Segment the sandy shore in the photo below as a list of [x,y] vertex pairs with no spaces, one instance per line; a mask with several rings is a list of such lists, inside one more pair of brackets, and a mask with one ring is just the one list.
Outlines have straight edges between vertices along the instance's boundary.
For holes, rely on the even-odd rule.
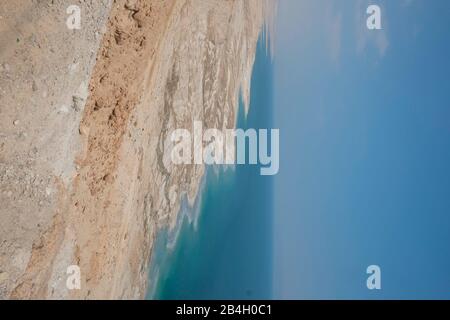
[[[1,217],[0,242],[0,298],[143,298],[147,287],[148,265],[153,241],[160,226],[175,224],[182,195],[186,193],[192,202],[196,197],[204,170],[203,166],[174,166],[165,155],[167,134],[176,128],[191,128],[193,121],[203,121],[205,127],[234,128],[239,91],[247,104],[257,41],[271,7],[263,0],[134,0],[119,0],[114,3],[82,1],[80,5],[96,22],[86,23],[79,32],[49,28],[44,37],[36,26],[64,23],[66,1],[55,1],[54,7],[46,5],[39,10],[23,0],[23,6],[6,22],[0,20],[1,49],[0,63],[4,69],[9,67],[8,78],[1,76],[0,177]],[[81,290],[68,290],[66,286],[66,266],[79,265],[81,272]],[[17,1],[6,1],[0,5],[0,16],[12,9]],[[24,28],[18,16],[34,15],[30,27]],[[47,62],[51,67],[42,68],[42,63],[53,47],[56,60]],[[24,43],[17,42],[9,33],[17,27]],[[32,105],[24,113],[24,106],[31,101]],[[38,45],[32,43],[34,31]],[[54,78],[54,84],[43,81]],[[23,60],[20,71],[15,68]],[[13,41],[18,48],[8,46]]]

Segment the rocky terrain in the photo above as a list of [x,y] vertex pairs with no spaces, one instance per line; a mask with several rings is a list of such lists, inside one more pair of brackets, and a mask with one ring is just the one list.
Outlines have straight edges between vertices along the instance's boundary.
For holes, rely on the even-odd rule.
[[[248,107],[251,74],[257,42],[264,24],[273,12],[271,0],[145,0],[61,1],[4,0],[0,5],[0,298],[89,299],[143,298],[148,284],[148,267],[153,241],[159,228],[166,225],[174,226],[183,195],[194,202],[204,171],[203,165],[174,166],[170,161],[167,140],[169,132],[178,128],[191,128],[193,121],[202,121],[205,128],[233,128],[235,123],[239,92]],[[67,9],[71,4],[81,7],[82,22],[80,30],[70,30],[66,25]],[[79,265],[81,273],[81,289],[68,290],[66,269],[71,265]]]

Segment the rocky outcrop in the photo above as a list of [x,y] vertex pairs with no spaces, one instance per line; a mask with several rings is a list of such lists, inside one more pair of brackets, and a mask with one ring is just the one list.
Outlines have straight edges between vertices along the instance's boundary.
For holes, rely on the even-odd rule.
[[[194,121],[202,121],[205,128],[233,128],[235,123],[239,92],[248,106],[251,74],[257,41],[271,7],[268,0],[119,0],[114,2],[83,1],[81,6],[96,22],[86,23],[82,29],[41,36],[41,30],[36,30],[37,49],[35,54],[31,39],[15,49],[1,50],[0,62],[8,71],[8,78],[0,78],[1,88],[20,86],[22,101],[15,97],[12,89],[1,91],[0,164],[1,220],[0,239],[0,295],[4,298],[143,298],[147,287],[148,267],[153,241],[159,228],[165,224],[174,227],[183,194],[194,201],[205,169],[202,165],[173,166],[168,156],[166,139],[171,131],[178,128],[191,128]],[[69,290],[66,286],[66,270],[69,265],[79,265],[81,272],[81,290]],[[63,18],[36,16],[30,23],[46,25],[48,21],[65,23]],[[51,48],[58,50],[46,69],[41,65]],[[64,12],[65,1],[55,1],[56,10],[48,12]],[[29,14],[30,7],[24,8],[23,15]],[[63,40],[70,45],[57,47]],[[21,23],[12,19],[8,25]],[[19,70],[19,59],[24,59]]]

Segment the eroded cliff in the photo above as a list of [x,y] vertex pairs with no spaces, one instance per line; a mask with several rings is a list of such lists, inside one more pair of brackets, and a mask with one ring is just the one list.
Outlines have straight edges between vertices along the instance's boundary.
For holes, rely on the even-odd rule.
[[[1,78],[0,177],[1,217],[0,242],[0,297],[9,298],[143,298],[147,285],[149,257],[157,231],[161,226],[175,224],[182,196],[186,193],[191,202],[196,197],[204,171],[203,165],[173,165],[168,156],[166,138],[171,131],[178,128],[192,128],[193,121],[202,121],[205,128],[234,128],[239,94],[248,106],[251,75],[258,38],[266,20],[273,10],[271,0],[118,0],[114,2],[81,1],[80,6],[89,14],[81,30],[71,31],[63,30],[65,16],[58,17],[70,3],[63,1],[50,1],[55,10],[44,9],[49,16],[41,17],[29,12],[43,4],[22,0],[24,15],[32,15],[30,28],[19,27],[20,33],[32,38],[34,24],[59,26],[34,48],[33,39],[11,49],[11,25],[22,25],[17,11],[0,30],[3,37],[0,55],[2,66],[9,70],[7,78],[3,72]],[[79,265],[81,272],[81,290],[69,290],[66,285],[66,270],[69,265]],[[57,51],[54,60],[49,59],[50,69],[42,66],[52,48]],[[12,9],[12,0],[1,6],[2,13]],[[35,79],[55,79],[37,84]],[[40,40],[42,30],[37,30],[35,36]],[[60,47],[62,41],[69,45]],[[20,93],[21,101],[14,93]]]

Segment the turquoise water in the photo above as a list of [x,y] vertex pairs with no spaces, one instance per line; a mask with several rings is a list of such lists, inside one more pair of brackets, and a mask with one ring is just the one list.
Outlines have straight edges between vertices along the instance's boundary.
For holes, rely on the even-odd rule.
[[[193,209],[189,208],[184,201],[176,241],[165,229],[159,233],[151,262],[150,283],[154,285],[149,288],[147,298],[154,299],[268,299],[272,297],[272,219],[273,207],[272,194],[273,178],[269,176],[260,176],[260,165],[236,165],[233,169],[222,166],[208,167],[203,183],[203,190]],[[250,113],[245,117],[241,104],[238,118],[238,128],[272,128],[272,63],[266,52],[264,41],[259,42],[252,78]]]

